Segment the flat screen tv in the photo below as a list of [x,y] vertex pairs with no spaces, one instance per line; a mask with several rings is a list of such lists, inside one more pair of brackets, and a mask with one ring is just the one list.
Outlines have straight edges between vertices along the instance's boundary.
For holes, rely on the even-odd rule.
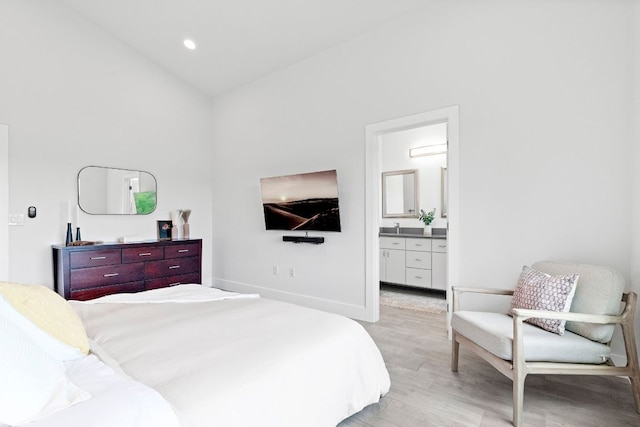
[[337,232],[341,231],[339,211],[337,176],[336,170],[324,171],[266,178],[261,179],[261,190],[266,229],[271,230],[331,231]]

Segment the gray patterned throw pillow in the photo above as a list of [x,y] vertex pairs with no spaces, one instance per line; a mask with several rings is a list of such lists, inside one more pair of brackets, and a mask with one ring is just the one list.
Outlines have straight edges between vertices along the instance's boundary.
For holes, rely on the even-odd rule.
[[[510,310],[516,308],[562,312],[569,312],[579,276],[577,273],[568,275],[559,275],[553,276],[531,268],[524,266],[512,298]],[[559,335],[564,335],[566,320],[531,318],[525,321]]]

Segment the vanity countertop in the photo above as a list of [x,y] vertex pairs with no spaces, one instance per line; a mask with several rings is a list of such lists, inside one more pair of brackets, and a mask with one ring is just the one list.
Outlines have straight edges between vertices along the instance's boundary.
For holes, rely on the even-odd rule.
[[420,238],[441,239],[445,239],[448,237],[445,235],[428,235],[412,233],[392,233],[380,232],[378,237],[393,237],[416,238]]

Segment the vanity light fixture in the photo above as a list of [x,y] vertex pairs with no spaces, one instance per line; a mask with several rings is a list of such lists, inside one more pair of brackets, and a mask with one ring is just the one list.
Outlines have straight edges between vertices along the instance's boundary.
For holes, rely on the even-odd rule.
[[411,158],[423,156],[435,155],[439,154],[443,154],[447,152],[447,144],[437,144],[439,145],[434,145],[411,148],[409,151],[409,154]]
[[190,39],[185,39],[183,42],[184,46],[188,49],[190,50],[194,50],[196,49],[196,45],[194,41]]

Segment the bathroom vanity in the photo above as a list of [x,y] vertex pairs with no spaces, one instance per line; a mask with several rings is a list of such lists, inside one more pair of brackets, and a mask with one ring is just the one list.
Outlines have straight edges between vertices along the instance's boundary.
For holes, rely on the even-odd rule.
[[403,233],[386,233],[380,232],[380,282],[429,289],[446,290],[446,267],[447,245],[446,235],[431,235],[427,236],[414,233],[402,234]]

